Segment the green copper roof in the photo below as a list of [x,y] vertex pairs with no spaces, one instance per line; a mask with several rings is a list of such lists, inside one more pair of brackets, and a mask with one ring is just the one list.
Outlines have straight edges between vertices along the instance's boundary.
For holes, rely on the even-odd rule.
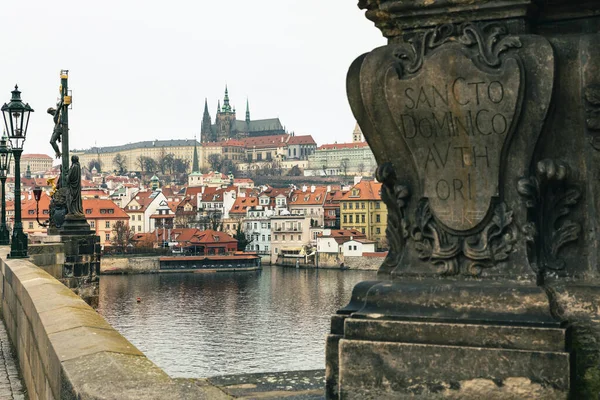
[[228,90],[227,85],[225,89],[224,101],[223,106],[221,110],[222,112],[227,113],[232,112],[232,109],[229,102]]

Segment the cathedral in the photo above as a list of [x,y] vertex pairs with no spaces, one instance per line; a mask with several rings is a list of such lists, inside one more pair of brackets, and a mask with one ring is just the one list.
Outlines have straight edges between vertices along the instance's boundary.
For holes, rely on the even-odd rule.
[[215,142],[230,139],[242,139],[248,137],[278,135],[285,134],[286,132],[279,119],[275,118],[258,120],[251,120],[248,100],[246,106],[245,120],[236,120],[236,111],[230,104],[227,86],[226,88],[222,107],[219,99],[214,125],[209,113],[206,99],[205,104],[201,128],[201,142]]

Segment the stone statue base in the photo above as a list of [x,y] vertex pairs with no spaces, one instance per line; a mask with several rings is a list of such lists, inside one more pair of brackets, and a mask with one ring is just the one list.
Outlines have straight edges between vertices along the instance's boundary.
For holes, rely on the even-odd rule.
[[[91,306],[97,306],[98,296],[98,276],[100,269],[101,252],[100,245],[100,237],[94,234],[77,235],[73,234],[50,235],[50,231],[48,236],[32,235],[32,261],[41,267],[47,267],[51,269],[45,269],[64,284],[82,297]],[[56,246],[61,246],[57,251]],[[55,262],[60,259],[59,263]],[[46,257],[51,255],[54,257]]]
[[90,227],[85,217],[77,217],[71,216],[67,214],[64,222],[59,231],[61,235],[95,235],[95,233]]
[[567,399],[570,388],[570,358],[567,329],[551,315],[547,296],[543,289],[530,285],[484,282],[471,282],[416,280],[397,282],[362,282],[355,287],[350,304],[333,317],[326,348],[326,386],[328,399],[385,399],[410,397],[427,398],[475,399],[524,398]]

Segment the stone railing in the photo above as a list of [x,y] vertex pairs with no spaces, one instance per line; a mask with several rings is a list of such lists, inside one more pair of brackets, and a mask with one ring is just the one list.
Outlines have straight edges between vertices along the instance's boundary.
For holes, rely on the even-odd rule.
[[229,398],[216,387],[171,378],[114,329],[94,310],[70,290],[44,271],[25,259],[7,259],[8,247],[0,247],[0,288],[2,314],[11,340],[16,350],[24,381],[31,399],[216,399]]

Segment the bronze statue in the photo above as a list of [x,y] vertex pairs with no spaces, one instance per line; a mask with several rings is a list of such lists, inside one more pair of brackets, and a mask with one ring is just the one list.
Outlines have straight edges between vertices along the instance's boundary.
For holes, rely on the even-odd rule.
[[83,213],[81,191],[81,169],[78,156],[74,155],[71,158],[72,164],[68,172],[66,185],[67,191],[67,216],[73,218],[85,218]]
[[63,132],[61,116],[62,112],[62,100],[57,105],[57,109],[51,107],[47,109],[48,114],[52,115],[55,125],[51,139],[50,143],[53,148],[55,152],[55,155],[57,159],[61,157],[61,153],[57,145],[57,142],[61,143],[62,130]]

